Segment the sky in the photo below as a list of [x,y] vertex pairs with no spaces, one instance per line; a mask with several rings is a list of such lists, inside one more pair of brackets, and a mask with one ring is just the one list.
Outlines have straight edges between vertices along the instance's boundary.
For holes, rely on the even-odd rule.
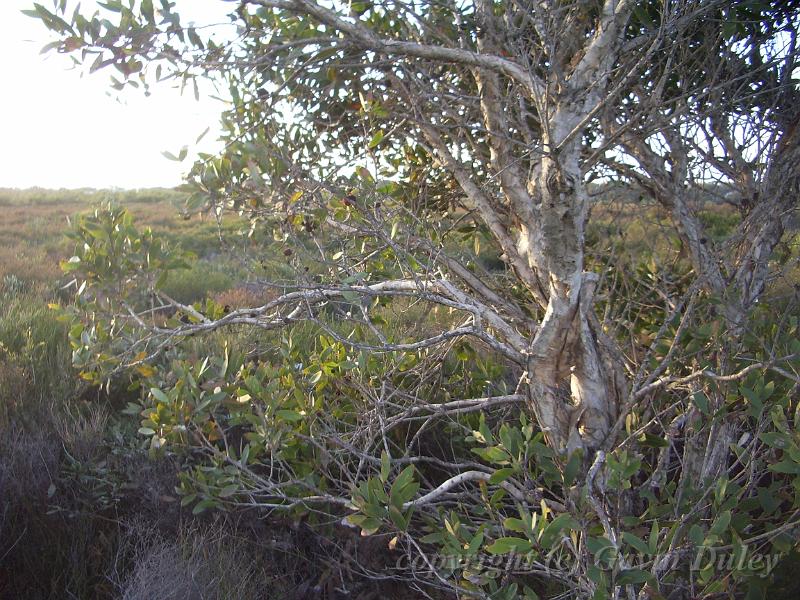
[[[55,53],[40,55],[41,47],[54,39],[38,20],[23,15],[20,11],[32,7],[33,0],[0,0],[0,63],[3,77],[0,89],[0,187],[93,188],[138,188],[179,185],[197,151],[212,152],[221,147],[217,138],[219,115],[224,106],[220,101],[212,99],[210,87],[197,102],[189,85],[184,95],[169,85],[151,86],[152,95],[146,98],[140,90],[128,89],[121,96],[109,86],[111,71],[104,70],[82,77],[79,71],[71,70],[71,61],[67,56]],[[183,22],[224,22],[231,5],[219,0],[176,0]],[[190,147],[189,157],[182,163],[169,160],[161,154],[164,150],[176,154],[184,144]],[[94,6],[92,0],[82,0],[84,15]],[[198,145],[194,142],[209,126],[210,131]],[[50,9],[51,0],[37,0]]]

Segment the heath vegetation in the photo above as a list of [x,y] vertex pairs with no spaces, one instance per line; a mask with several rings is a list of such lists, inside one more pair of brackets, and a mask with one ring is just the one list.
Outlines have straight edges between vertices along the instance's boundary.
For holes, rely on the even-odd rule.
[[[193,89],[205,77],[231,94],[222,119],[224,151],[199,157],[180,192],[124,195],[71,218],[68,245],[48,247],[39,225],[14,227],[26,251],[61,257],[62,278],[46,299],[52,312],[8,333],[8,380],[40,392],[35,411],[9,401],[4,424],[17,450],[3,454],[12,491],[20,473],[45,466],[5,503],[23,516],[3,521],[4,573],[34,573],[35,534],[78,526],[80,532],[49,551],[70,579],[47,579],[51,595],[64,588],[75,596],[190,597],[670,598],[760,598],[792,593],[780,570],[792,571],[800,524],[800,367],[797,212],[800,183],[797,40],[800,4],[783,0],[633,1],[317,2],[313,0],[243,0],[232,3],[227,33],[184,22],[172,2],[107,0],[94,15],[63,0],[28,10],[54,34],[48,50],[69,53],[82,68],[113,71],[112,87],[125,94],[171,79]],[[3,278],[9,298],[52,281],[53,275],[16,268]],[[77,376],[34,378],[42,361]],[[156,523],[158,534],[143,535],[131,515]],[[10,323],[25,323],[25,306],[11,303]]]

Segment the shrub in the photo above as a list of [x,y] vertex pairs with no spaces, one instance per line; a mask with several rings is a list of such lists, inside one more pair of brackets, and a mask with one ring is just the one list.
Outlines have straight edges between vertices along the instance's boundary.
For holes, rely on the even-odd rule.
[[272,288],[258,289],[254,287],[238,286],[212,295],[212,299],[217,303],[223,307],[227,306],[231,309],[254,307],[258,307],[267,303],[278,296],[277,290]]

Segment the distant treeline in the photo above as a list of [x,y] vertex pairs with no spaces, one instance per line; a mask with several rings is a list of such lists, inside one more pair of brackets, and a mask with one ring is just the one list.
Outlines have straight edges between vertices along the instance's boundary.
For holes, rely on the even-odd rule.
[[151,202],[155,203],[184,201],[186,194],[173,188],[151,188],[130,190],[81,188],[77,189],[59,189],[57,190],[35,187],[26,189],[0,188],[0,205],[12,205],[17,204],[78,202],[90,204],[107,200],[115,200],[124,204],[130,202]]
[[[627,183],[613,181],[615,182],[592,182],[587,186],[587,190],[592,198],[600,202],[612,201],[628,203],[656,202],[646,191]],[[704,183],[699,183],[686,192],[686,196],[694,202],[720,204],[724,203],[736,206],[741,200],[741,195],[733,184],[722,182],[709,181]]]
[[[188,195],[179,188],[147,188],[131,190],[82,188],[78,189],[50,189],[34,187],[25,189],[0,188],[0,205],[44,203],[79,202],[91,204],[112,199],[124,204],[130,202],[183,202]],[[651,201],[640,189],[627,184],[616,182],[590,183],[587,190],[596,201],[646,202]],[[690,194],[696,201],[718,203],[726,201],[735,205],[739,199],[731,185],[712,183],[699,187]]]

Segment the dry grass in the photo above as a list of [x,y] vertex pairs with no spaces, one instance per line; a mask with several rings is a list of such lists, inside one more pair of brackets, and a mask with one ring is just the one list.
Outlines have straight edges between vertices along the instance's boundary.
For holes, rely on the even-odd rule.
[[93,517],[74,512],[52,511],[51,506],[60,500],[63,492],[60,467],[62,452],[60,440],[50,431],[43,414],[40,430],[25,429],[18,427],[0,428],[0,598],[52,599],[70,597],[93,598],[92,590],[97,589],[97,578],[92,575],[107,549],[107,538],[98,527],[101,523]]
[[116,596],[122,600],[150,600],[156,598],[163,600],[246,600],[279,596],[269,592],[270,575],[262,571],[263,563],[252,556],[252,548],[219,526],[203,527],[199,524],[180,530],[177,536],[168,538],[153,529],[152,524],[140,519],[125,524],[117,555],[117,564],[125,565],[123,572],[112,572],[109,578],[115,582]]
[[0,280],[12,274],[24,281],[36,283],[51,283],[59,278],[60,272],[58,261],[66,252],[66,245],[63,234],[67,226],[67,216],[78,211],[78,205],[16,205],[5,207],[0,213]]
[[0,427],[13,418],[22,421],[35,421],[42,413],[47,414],[46,406],[55,401],[61,404],[70,402],[79,387],[71,366],[71,351],[66,337],[67,329],[65,324],[57,321],[56,316],[34,291],[11,292],[0,290]]
[[104,449],[103,442],[110,416],[108,407],[101,404],[88,404],[84,406],[68,405],[62,407],[62,411],[53,410],[52,426],[57,436],[61,441],[64,448],[74,460],[84,464],[100,461]]

